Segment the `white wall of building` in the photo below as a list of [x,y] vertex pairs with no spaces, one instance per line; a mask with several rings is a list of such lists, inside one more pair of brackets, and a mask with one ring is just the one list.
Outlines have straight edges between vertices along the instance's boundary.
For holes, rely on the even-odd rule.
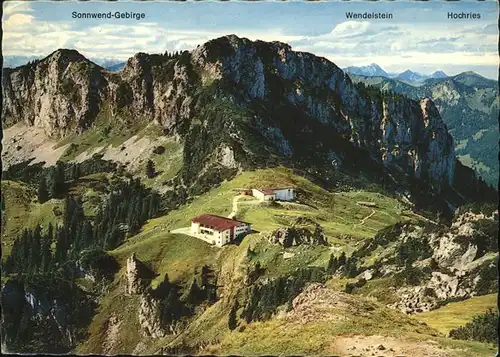
[[250,225],[242,223],[242,224],[234,228],[234,235],[235,237],[239,235],[247,232],[251,230],[251,229]]
[[215,244],[216,245],[220,247],[230,242],[230,229],[228,229],[226,230],[221,232],[219,231],[215,231],[217,232]]
[[234,237],[247,232],[251,230],[251,225],[243,223],[235,227],[221,232],[216,230],[201,226],[199,223],[191,222],[191,226],[190,230],[193,235],[202,236],[203,239],[217,246],[221,247],[226,244],[230,243],[231,239],[231,231],[233,229]]
[[292,201],[294,198],[294,193],[293,189],[289,188],[291,189],[284,189],[276,190],[274,191],[276,199],[276,200],[287,201]]
[[256,189],[252,189],[252,195],[262,201],[270,201],[275,199],[275,194],[265,194],[262,192]]
[[191,233],[196,234],[200,233],[200,224],[195,222],[191,222]]
[[264,193],[256,189],[252,189],[252,195],[257,198],[261,200],[264,200],[264,195],[265,197]]

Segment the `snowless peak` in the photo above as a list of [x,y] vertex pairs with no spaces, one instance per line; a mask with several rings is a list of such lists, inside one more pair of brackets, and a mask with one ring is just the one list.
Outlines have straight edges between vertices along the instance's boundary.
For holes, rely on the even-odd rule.
[[430,78],[445,78],[450,77],[447,74],[442,71],[436,71],[430,75]]
[[355,66],[351,66],[344,69],[346,72],[359,75],[370,76],[376,76],[389,77],[388,73],[381,68],[380,66],[375,63],[371,63],[370,65],[357,67]]
[[426,76],[416,72],[414,72],[408,69],[408,70],[405,71],[399,74],[396,78],[399,79],[406,81],[413,82],[420,82],[425,80],[426,78]]

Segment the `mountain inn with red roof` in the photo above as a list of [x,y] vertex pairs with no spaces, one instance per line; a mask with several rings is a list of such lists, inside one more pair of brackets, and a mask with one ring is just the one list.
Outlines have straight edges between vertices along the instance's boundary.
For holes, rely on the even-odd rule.
[[251,231],[251,225],[247,223],[220,216],[208,214],[204,214],[192,219],[190,231],[191,235],[204,240],[219,247],[229,243],[240,235]]
[[290,187],[285,187],[283,188],[270,188],[252,189],[252,195],[262,201],[293,201],[294,197],[294,188]]

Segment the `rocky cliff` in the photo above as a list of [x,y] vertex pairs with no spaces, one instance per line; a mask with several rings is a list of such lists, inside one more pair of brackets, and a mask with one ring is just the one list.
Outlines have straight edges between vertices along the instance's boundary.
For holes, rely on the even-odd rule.
[[[477,212],[467,211],[463,212],[459,210],[450,226],[424,228],[411,224],[402,225],[401,230],[394,230],[395,235],[389,240],[385,241],[379,233],[372,241],[385,248],[388,241],[398,246],[392,257],[381,258],[371,269],[363,270],[359,277],[370,281],[375,273],[380,277],[393,277],[397,283],[392,292],[395,301],[388,305],[408,313],[418,313],[431,310],[451,301],[464,300],[473,296],[493,293],[498,290],[496,267],[498,254],[498,212]],[[372,242],[361,249],[371,251],[374,246]],[[360,253],[361,257],[367,253]]]
[[[427,99],[415,101],[403,97],[369,93],[353,83],[348,76],[334,64],[323,58],[306,53],[292,51],[289,45],[277,42],[256,42],[230,35],[210,41],[176,57],[140,53],[129,59],[122,72],[108,72],[72,50],[58,50],[46,58],[18,68],[3,70],[3,120],[6,125],[20,121],[42,128],[48,135],[57,137],[70,135],[88,129],[105,108],[113,121],[125,116],[131,119],[146,118],[161,125],[166,133],[179,135],[187,141],[207,137],[202,147],[194,147],[203,157],[192,158],[197,154],[186,150],[185,157],[199,171],[206,169],[204,162],[215,161],[234,169],[248,157],[268,158],[272,156],[299,161],[323,160],[325,165],[343,148],[334,143],[344,140],[354,147],[366,150],[370,159],[390,167],[396,167],[413,176],[432,182],[437,186],[452,183],[455,158],[452,139],[432,102]],[[255,145],[255,140],[264,141],[264,145]],[[213,132],[224,132],[215,137]]]
[[499,139],[498,122],[498,114],[500,102],[498,95],[498,81],[485,78],[473,72],[465,72],[451,77],[428,79],[419,86],[415,86],[404,83],[394,78],[374,77],[368,77],[350,74],[351,79],[355,82],[361,82],[366,85],[373,86],[382,90],[388,90],[399,93],[415,100],[424,97],[431,98],[435,104],[454,139],[456,154],[464,164],[473,168],[488,182],[496,186],[498,179],[499,166],[496,150],[491,151],[491,147],[497,147]]
[[2,352],[30,353],[35,350],[40,353],[68,353],[80,341],[85,337],[84,330],[88,325],[93,315],[96,304],[88,295],[79,288],[64,281],[53,281],[49,282],[40,280],[28,282],[13,278],[2,285],[1,299],[2,305]]

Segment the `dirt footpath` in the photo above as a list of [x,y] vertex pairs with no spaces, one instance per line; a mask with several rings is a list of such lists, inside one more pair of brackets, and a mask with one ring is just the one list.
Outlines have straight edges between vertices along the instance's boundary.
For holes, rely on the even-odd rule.
[[361,356],[408,357],[451,357],[455,356],[452,350],[444,350],[439,347],[436,342],[431,340],[425,341],[411,341],[398,339],[393,337],[379,336],[340,336],[335,339],[331,346],[331,351],[333,355],[348,356]]

